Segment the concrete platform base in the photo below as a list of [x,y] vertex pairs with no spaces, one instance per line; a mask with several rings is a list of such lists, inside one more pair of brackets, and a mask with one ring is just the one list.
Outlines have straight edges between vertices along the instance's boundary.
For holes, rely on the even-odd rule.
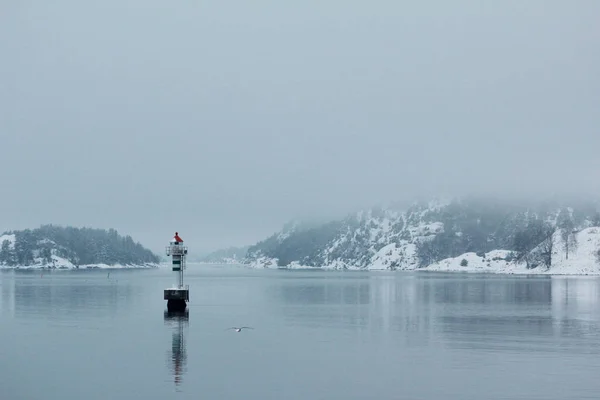
[[189,301],[189,290],[186,288],[171,288],[164,290],[164,300],[167,300],[167,307],[168,311],[184,311],[186,308],[186,302]]
[[167,301],[167,310],[170,312],[182,312],[186,310],[186,302],[187,301],[183,300],[172,299]]

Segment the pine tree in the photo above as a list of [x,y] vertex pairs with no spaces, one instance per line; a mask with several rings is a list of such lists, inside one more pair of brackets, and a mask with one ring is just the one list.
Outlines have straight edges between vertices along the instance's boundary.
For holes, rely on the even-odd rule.
[[15,264],[15,257],[14,252],[11,248],[9,240],[4,240],[1,245],[0,250],[0,264],[3,264],[11,266]]
[[10,248],[10,242],[5,240],[0,248],[0,263],[7,265],[33,265],[36,261],[33,256],[39,257],[37,262],[51,263],[53,253],[68,260],[75,265],[105,263],[111,265],[118,264],[129,264],[156,263],[160,261],[159,257],[139,244],[134,242],[130,236],[122,237],[113,229],[108,231],[100,229],[64,227],[45,225],[37,229],[14,232],[15,236],[14,250]]

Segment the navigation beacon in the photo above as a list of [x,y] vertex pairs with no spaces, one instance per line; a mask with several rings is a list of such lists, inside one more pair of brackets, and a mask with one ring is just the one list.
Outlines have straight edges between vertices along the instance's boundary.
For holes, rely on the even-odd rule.
[[179,236],[177,231],[170,243],[166,248],[166,255],[172,257],[172,271],[176,273],[176,281],[173,287],[164,290],[164,300],[167,300],[167,307],[168,311],[185,311],[186,307],[186,302],[189,302],[189,285],[184,285],[183,280],[183,273],[186,268],[186,261],[185,261],[188,251],[187,247],[183,245],[183,241]]

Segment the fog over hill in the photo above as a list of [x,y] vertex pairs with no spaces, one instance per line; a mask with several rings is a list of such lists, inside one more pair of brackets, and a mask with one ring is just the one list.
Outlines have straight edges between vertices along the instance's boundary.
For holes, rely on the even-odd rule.
[[254,267],[275,267],[298,268],[307,267],[345,269],[415,269],[471,271],[484,269],[493,272],[523,272],[600,273],[599,253],[600,247],[600,203],[596,200],[511,201],[490,198],[464,197],[416,203],[405,209],[393,207],[376,207],[360,211],[344,218],[316,226],[295,222],[288,224],[281,230],[249,248],[244,263]]

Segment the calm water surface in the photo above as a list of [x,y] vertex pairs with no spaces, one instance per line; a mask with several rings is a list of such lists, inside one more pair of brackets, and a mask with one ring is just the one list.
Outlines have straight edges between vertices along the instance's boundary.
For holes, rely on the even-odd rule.
[[[73,399],[312,399],[597,399],[600,395],[600,279],[592,277],[529,277],[387,272],[271,271],[189,264],[190,303],[187,315],[167,315],[161,291],[175,279],[169,270],[100,271],[15,272],[0,271],[0,400]],[[237,333],[226,328],[243,325],[255,328]]]

